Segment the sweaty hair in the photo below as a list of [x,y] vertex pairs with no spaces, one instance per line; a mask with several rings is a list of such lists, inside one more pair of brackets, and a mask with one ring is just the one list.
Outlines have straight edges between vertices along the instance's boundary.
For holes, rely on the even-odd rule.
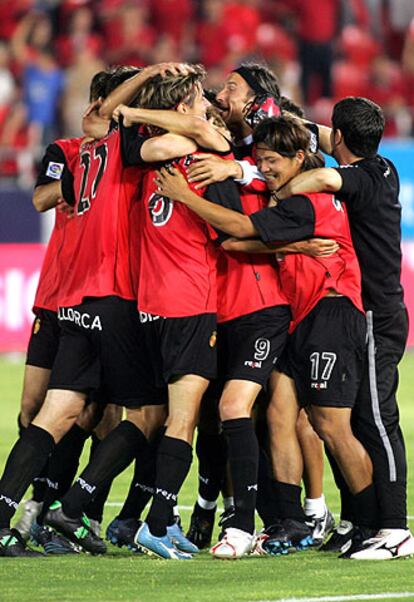
[[117,66],[106,70],[97,72],[93,77],[90,84],[89,103],[100,98],[106,98],[112,90],[113,90],[125,80],[139,72],[142,69],[132,66]]
[[304,118],[305,114],[303,109],[291,99],[285,96],[281,96],[279,105],[282,112],[287,112],[293,115],[295,115],[301,118]]
[[370,100],[360,97],[346,97],[335,104],[332,115],[332,122],[333,130],[340,130],[343,136],[345,145],[355,155],[359,157],[370,158],[374,157],[377,153],[379,144],[383,135],[385,124],[385,119],[382,109],[376,104]]
[[206,76],[206,71],[202,65],[190,65],[195,71],[187,75],[171,76],[162,77],[158,75],[152,78],[140,88],[134,101],[134,105],[142,108],[157,109],[174,109],[183,101],[190,107],[193,105],[197,91],[197,84],[202,84]]
[[299,150],[304,151],[305,157],[301,167],[301,171],[306,171],[314,168],[323,166],[323,159],[316,154],[310,151],[310,133],[308,129],[294,117],[284,116],[278,116],[263,120],[253,132],[253,139],[255,144],[264,144],[272,151],[276,152],[285,157],[293,158]]
[[[279,103],[281,96],[278,80],[276,76],[266,65],[258,63],[247,62],[240,65],[240,66],[247,70],[254,79],[260,86],[266,92],[271,96]],[[252,89],[252,95],[258,94]]]

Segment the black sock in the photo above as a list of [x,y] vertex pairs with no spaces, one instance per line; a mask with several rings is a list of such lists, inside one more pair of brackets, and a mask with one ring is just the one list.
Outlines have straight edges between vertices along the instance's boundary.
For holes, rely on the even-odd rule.
[[225,479],[227,460],[227,444],[223,433],[210,434],[199,428],[196,443],[196,452],[199,464],[198,469],[199,477],[198,494],[205,500],[213,502],[217,500]]
[[166,528],[169,523],[170,518],[173,507],[176,505],[178,493],[187,475],[191,465],[192,459],[192,448],[188,443],[180,439],[164,436],[159,446],[156,463],[156,474],[155,489],[152,504],[147,519],[148,526],[152,534],[160,537],[166,534]]
[[0,528],[9,527],[10,520],[17,508],[18,504],[32,481],[39,474],[47,460],[55,445],[53,438],[45,429],[33,425],[29,425],[21,437],[14,446],[8,458],[0,483]]
[[44,497],[42,510],[37,519],[38,524],[43,524],[44,518],[49,507],[54,501],[61,498],[70,488],[78,470],[80,458],[85,442],[90,434],[76,424],[71,427],[71,428],[56,446],[53,452],[46,467]]
[[378,503],[374,484],[372,484],[353,496],[355,524],[360,527],[364,527],[376,530],[379,528],[379,514]]
[[140,451],[148,445],[146,438],[140,430],[132,423],[126,420],[118,425],[100,444],[92,460],[78,478],[75,483],[62,499],[63,510],[66,515],[72,518],[80,517],[87,506],[107,480],[112,480],[126,468]]
[[228,448],[228,456],[233,486],[233,491],[235,510],[235,514],[231,521],[231,526],[250,533],[254,533],[254,516],[256,504],[259,454],[259,450],[252,418],[238,418],[230,420],[223,421],[222,425]]
[[[103,516],[104,506],[108,497],[112,485],[113,479],[109,479],[99,489],[97,494],[88,505],[86,511],[87,517],[100,523],[102,522]],[[89,460],[91,462],[101,441],[94,432],[91,437],[91,444]]]
[[275,499],[277,499],[279,513],[281,519],[288,518],[303,522],[307,521],[301,503],[301,487],[297,485],[285,483],[274,480],[272,483]]
[[278,506],[272,486],[272,474],[270,462],[268,456],[262,448],[259,448],[259,460],[258,483],[258,488],[256,504],[257,511],[263,523],[265,529],[269,526],[274,524],[280,518],[278,510]]
[[340,516],[341,520],[345,520],[353,523],[354,519],[353,515],[354,507],[353,497],[349,489],[336,461],[325,445],[325,453],[329,461],[336,485],[339,491],[341,500],[341,507]]

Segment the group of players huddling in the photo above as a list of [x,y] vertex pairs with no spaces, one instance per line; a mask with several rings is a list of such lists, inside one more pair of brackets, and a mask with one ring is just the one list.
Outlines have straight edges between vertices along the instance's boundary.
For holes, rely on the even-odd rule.
[[[396,399],[399,363],[405,347],[408,325],[401,284],[399,179],[393,164],[376,153],[385,127],[381,108],[365,98],[347,97],[334,106],[331,129],[306,122],[300,108],[280,94],[276,76],[263,65],[245,63],[230,73],[218,94],[202,88],[206,73],[201,65],[166,63],[142,68],[118,67],[96,74],[91,83],[90,104],[83,118],[84,138],[54,141],[46,150],[32,200],[38,211],[56,209],[56,222],[45,257],[34,305],[35,320],[28,348],[17,441],[9,456],[0,483],[0,556],[40,556],[25,544],[29,537],[48,554],[107,551],[99,532],[103,509],[112,480],[135,460],[134,477],[122,510],[107,528],[106,538],[114,544],[168,559],[186,560],[211,544],[217,500],[222,491],[224,503],[220,536],[209,552],[216,558],[237,558],[252,554],[279,555],[316,546],[344,558],[384,560],[414,555],[414,539],[407,526],[406,461]],[[192,463],[192,444],[196,427],[200,487],[186,536],[177,513],[178,495]],[[341,496],[341,520],[336,527],[322,495],[323,443]],[[90,462],[73,484],[85,440],[92,435]],[[9,523],[30,483],[34,490],[15,529]],[[339,168],[325,168],[319,148],[336,158]],[[264,527],[255,533],[256,509]],[[307,493],[303,507],[301,499],[302,479]]]

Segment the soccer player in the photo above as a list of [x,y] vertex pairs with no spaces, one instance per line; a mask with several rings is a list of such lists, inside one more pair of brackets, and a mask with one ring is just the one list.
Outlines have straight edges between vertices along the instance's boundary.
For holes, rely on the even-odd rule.
[[[112,402],[129,407],[128,419],[112,432],[112,448],[118,446],[120,454],[111,471],[121,470],[127,453],[132,448],[134,453],[148,445],[147,438],[151,429],[146,410],[140,411],[141,404],[162,403],[162,392],[145,389],[148,373],[141,363],[133,283],[135,271],[132,264],[136,255],[129,252],[137,229],[133,209],[136,205],[138,173],[136,169],[123,168],[120,157],[120,139],[116,129],[112,129],[100,142],[86,144],[77,159],[80,163],[75,182],[77,197],[75,217],[70,221],[71,227],[76,230],[71,249],[66,249],[62,260],[67,262],[66,279],[59,291],[59,317],[63,331],[45,402],[37,415],[12,450],[0,483],[0,553],[5,556],[29,554],[9,526],[9,521],[28,485],[42,468],[55,445],[73,424],[84,406],[87,393],[103,385]],[[74,517],[67,517],[57,504],[48,520],[55,525],[65,523],[66,533],[92,552],[105,552],[105,546],[77,516],[77,508],[69,511]],[[104,447],[95,456],[95,467],[102,476],[100,483],[78,483],[78,488],[87,492],[87,500],[110,475],[100,468],[106,461]],[[142,82],[157,72],[156,67],[142,72]],[[170,154],[150,154],[150,159],[170,158]],[[109,187],[114,197],[105,194]],[[153,418],[160,417],[156,407]],[[96,254],[98,245],[102,252]]]
[[[277,419],[277,407],[290,407],[290,417],[285,426],[294,439],[299,408],[294,393],[296,387],[300,403],[310,405],[312,422],[338,463],[358,508],[360,527],[372,528],[375,523],[375,492],[372,480],[372,467],[368,454],[352,433],[350,419],[361,376],[365,339],[365,327],[360,290],[360,271],[352,244],[345,209],[332,195],[303,195],[291,198],[249,216],[242,215],[214,205],[200,198],[189,190],[183,178],[175,170],[171,175],[162,169],[157,180],[160,193],[178,199],[215,227],[240,238],[259,237],[265,242],[297,240],[317,234],[336,239],[342,248],[331,257],[316,260],[301,254],[286,255],[280,265],[282,286],[291,305],[293,320],[289,342],[280,367],[284,374],[273,375],[275,382],[269,413],[270,433],[273,418]],[[270,191],[275,191],[306,167],[310,140],[308,131],[293,118],[281,117],[264,121],[256,130],[254,136],[257,160]],[[280,474],[284,468],[273,454],[273,462],[282,521],[263,545],[271,553],[281,553],[291,547],[306,547],[311,539],[310,529],[306,530],[300,500],[301,470],[292,481],[281,481]],[[296,456],[301,457],[300,448],[296,444]],[[272,436],[272,449],[279,451]]]
[[[407,468],[403,436],[400,427],[396,394],[398,383],[398,364],[404,352],[408,330],[408,321],[400,279],[401,267],[400,231],[401,207],[398,200],[399,182],[397,171],[392,163],[378,154],[378,147],[384,131],[384,117],[381,108],[370,100],[359,97],[348,97],[338,102],[333,108],[331,136],[325,142],[325,150],[336,158],[340,167],[314,170],[302,174],[287,184],[278,194],[283,197],[311,190],[332,192],[345,203],[348,211],[352,237],[362,270],[362,296],[367,319],[368,345],[364,375],[353,413],[352,422],[354,431],[369,453],[373,463],[375,485],[380,509],[379,522],[380,529],[374,538],[361,543],[360,537],[355,538],[350,557],[356,559],[388,559],[404,557],[414,553],[414,539],[407,527],[406,490]],[[335,535],[341,548],[353,532],[349,528],[347,533]]]

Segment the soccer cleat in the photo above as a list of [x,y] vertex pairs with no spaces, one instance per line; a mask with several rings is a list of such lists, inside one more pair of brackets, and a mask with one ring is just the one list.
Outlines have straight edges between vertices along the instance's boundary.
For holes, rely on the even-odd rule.
[[152,535],[147,524],[144,521],[139,528],[135,536],[135,542],[143,551],[149,555],[153,555],[161,559],[188,560],[192,559],[192,555],[187,553],[182,552],[175,547],[168,535],[160,537]]
[[328,540],[319,547],[319,551],[328,552],[345,553],[350,547],[352,543],[352,539],[354,532],[354,528],[352,523],[342,519],[332,532]]
[[267,555],[267,551],[262,547],[269,537],[265,530],[262,530],[261,532],[257,534],[253,550],[252,550],[251,554],[255,556],[262,556]]
[[95,535],[100,538],[101,538],[101,534],[102,528],[101,523],[97,520],[93,519],[89,519],[89,524],[90,528]]
[[211,543],[215,516],[215,509],[210,510],[206,510],[202,508],[196,503],[193,510],[190,521],[190,525],[186,536],[189,541],[196,545],[199,550],[204,549],[209,547]]
[[237,559],[250,554],[254,547],[255,540],[255,536],[245,531],[232,527],[226,528],[223,536],[216,545],[213,546],[210,551],[214,558],[225,559]]
[[346,551],[339,555],[339,558],[344,559],[350,559],[352,555],[364,549],[366,540],[373,538],[376,534],[376,530],[365,527],[354,526],[354,529],[351,544]]
[[125,547],[134,552],[141,553],[141,551],[135,543],[134,541],[134,537],[138,529],[143,522],[138,519],[131,518],[127,519],[114,518],[108,526],[106,530],[106,540],[119,547]]
[[389,560],[414,556],[414,538],[409,529],[381,529],[375,536],[364,541],[362,549],[354,551],[350,556],[351,559],[358,560]]
[[45,526],[41,525],[34,521],[31,528],[30,535],[30,540],[36,545],[42,547],[47,555],[57,555],[74,554],[79,553],[80,549],[62,535],[55,532],[51,529]]
[[283,519],[274,525],[267,528],[266,533],[270,536],[262,545],[265,552],[271,555],[276,555],[287,554],[294,551],[299,551],[308,549],[313,544],[312,531],[306,523],[293,519]]
[[91,529],[88,518],[84,514],[82,518],[71,518],[65,515],[60,502],[56,500],[49,508],[46,514],[44,522],[69,539],[69,540],[78,545],[84,550],[94,554],[102,554],[106,553],[106,546],[103,540],[96,536]]
[[23,513],[14,528],[18,530],[24,540],[28,540],[30,535],[30,530],[33,522],[41,512],[43,504],[42,502],[37,502],[32,499],[25,501],[23,507],[24,505]]
[[43,557],[44,554],[29,549],[21,535],[16,529],[2,528],[4,529],[0,529],[0,556],[7,557]]
[[185,536],[182,530],[180,522],[176,521],[174,524],[167,527],[167,535],[178,550],[192,554],[196,554],[200,551],[198,547]]
[[334,518],[332,514],[326,506],[324,515],[320,518],[313,518],[312,517],[310,521],[306,521],[308,525],[312,530],[313,546],[317,547],[321,546],[335,527],[335,523]]

